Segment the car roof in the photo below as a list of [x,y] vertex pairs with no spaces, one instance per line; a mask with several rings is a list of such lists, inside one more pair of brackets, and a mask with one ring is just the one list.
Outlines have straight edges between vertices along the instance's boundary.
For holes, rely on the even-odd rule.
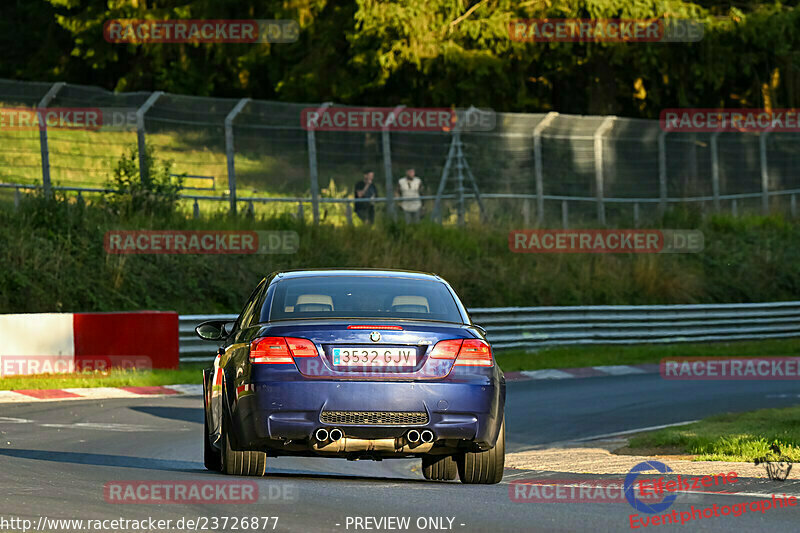
[[288,279],[304,277],[327,276],[350,276],[400,278],[409,278],[443,282],[442,278],[435,274],[423,272],[408,270],[373,269],[365,268],[341,269],[320,268],[316,269],[288,270],[277,272],[276,277],[283,279]]

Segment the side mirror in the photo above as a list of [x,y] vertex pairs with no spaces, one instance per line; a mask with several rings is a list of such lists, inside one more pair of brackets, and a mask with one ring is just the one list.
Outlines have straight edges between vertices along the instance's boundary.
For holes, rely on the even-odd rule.
[[233,322],[225,322],[222,327],[223,332],[225,337],[230,336],[232,333],[236,323],[235,321]]
[[195,329],[196,334],[202,339],[206,340],[215,341],[222,340],[229,335],[224,329],[226,324],[225,321],[219,320],[211,320],[199,324]]

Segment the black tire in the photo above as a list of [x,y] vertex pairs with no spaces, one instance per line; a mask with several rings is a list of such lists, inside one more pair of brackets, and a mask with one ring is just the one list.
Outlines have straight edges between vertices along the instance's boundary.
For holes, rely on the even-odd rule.
[[497,441],[495,447],[489,450],[478,452],[466,452],[458,456],[456,460],[459,477],[462,483],[469,484],[494,484],[498,483],[502,480],[504,468],[505,448],[505,423],[503,419]]
[[456,479],[457,475],[457,466],[455,461],[452,456],[446,455],[424,455],[422,458],[422,470],[424,478],[428,480],[443,481],[448,481]]
[[221,471],[222,467],[221,462],[221,452],[210,444],[207,417],[204,410],[204,463],[207,470],[214,471]]
[[[259,451],[246,451],[232,450],[228,432],[231,425],[223,403],[222,410],[222,419],[221,436],[222,454],[221,469],[225,474],[243,476],[264,476],[266,469],[266,453]],[[225,389],[223,387],[222,402],[226,401]]]

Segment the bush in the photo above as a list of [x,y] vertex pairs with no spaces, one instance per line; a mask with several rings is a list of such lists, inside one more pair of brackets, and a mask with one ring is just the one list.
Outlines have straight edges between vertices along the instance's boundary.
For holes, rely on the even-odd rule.
[[104,195],[104,203],[113,214],[126,218],[134,214],[153,215],[169,218],[175,213],[185,174],[172,176],[173,160],[157,160],[151,146],[145,146],[145,164],[149,171],[147,180],[141,180],[139,169],[139,156],[137,144],[132,146],[118,161],[112,178],[106,182],[106,187],[114,190]]

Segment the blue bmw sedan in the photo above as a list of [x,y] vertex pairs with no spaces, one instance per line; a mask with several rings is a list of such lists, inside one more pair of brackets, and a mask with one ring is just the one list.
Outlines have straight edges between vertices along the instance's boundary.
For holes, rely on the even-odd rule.
[[453,480],[458,476],[463,483],[492,484],[502,480],[504,461],[504,420],[505,380],[482,329],[474,325],[451,285],[435,274],[389,270],[329,270],[277,271],[258,284],[235,322],[206,321],[195,328],[200,338],[222,342],[212,368],[204,369],[205,467],[235,475],[265,475],[267,457],[290,455],[358,459],[420,458],[426,480]]

